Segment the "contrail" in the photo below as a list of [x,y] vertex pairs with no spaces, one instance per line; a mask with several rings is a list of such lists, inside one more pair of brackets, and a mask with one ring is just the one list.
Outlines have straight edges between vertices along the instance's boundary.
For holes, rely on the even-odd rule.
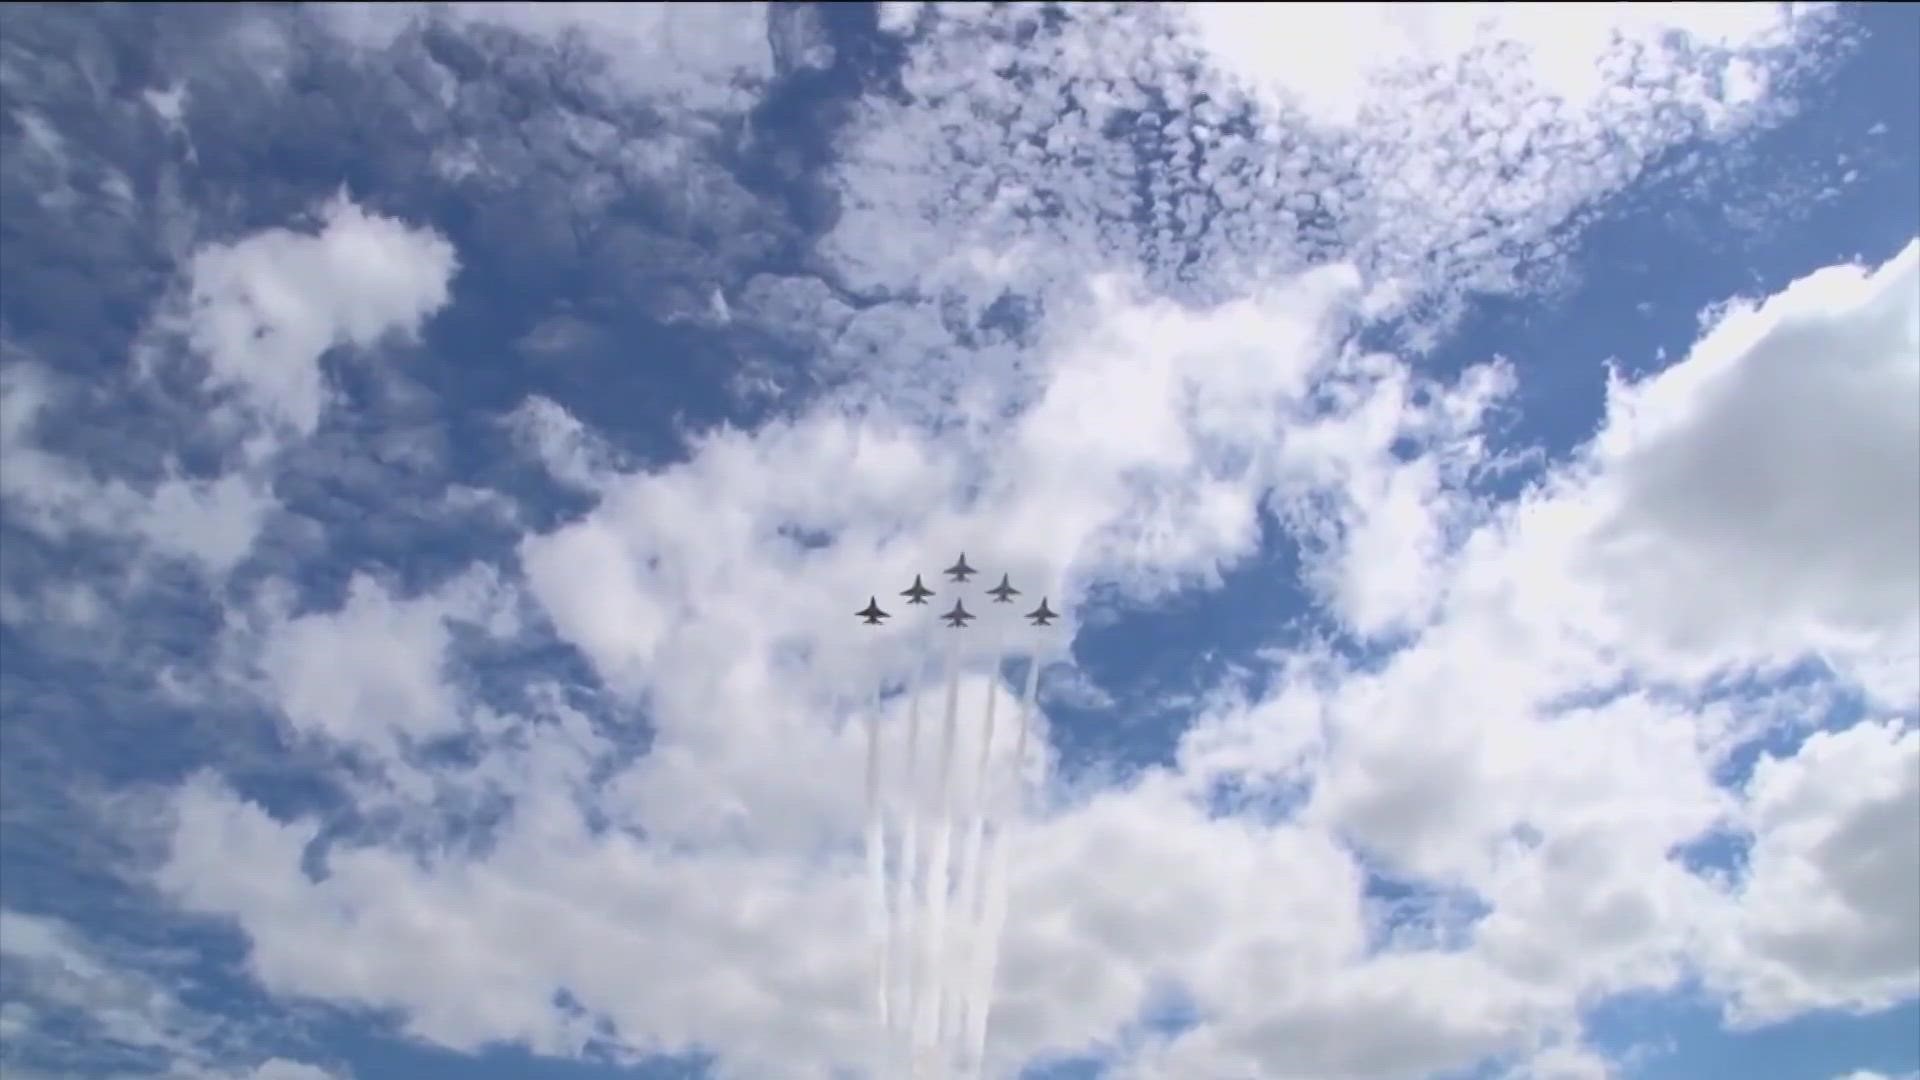
[[880,709],[884,694],[884,675],[875,690],[866,715],[866,825],[865,840],[869,890],[868,903],[869,932],[872,946],[876,997],[880,1025],[879,1060],[884,1068],[886,1032],[891,1026],[889,935],[885,872],[885,836],[881,802]]
[[948,972],[952,1012],[949,1028],[957,1038],[964,1038],[971,1013],[980,1007],[970,975],[976,950],[980,948],[979,898],[982,848],[989,795],[989,765],[994,737],[1002,658],[1000,634],[996,633],[989,651],[992,663],[971,795],[967,839],[963,849],[956,893],[961,910],[957,948]]
[[[928,903],[925,952],[941,968],[939,952],[944,941],[951,864],[952,810],[951,800],[953,751],[956,733],[959,674],[959,637],[956,633],[948,658],[948,678],[939,761],[940,778],[937,793],[940,818],[927,871],[926,894]],[[926,996],[918,1004],[916,1024],[922,1045],[941,1043],[942,995],[945,988],[944,970],[935,970]]]
[[971,1067],[983,1074],[985,1066],[984,1050],[997,968],[998,954],[1007,911],[1009,847],[1017,831],[1015,826],[1024,812],[1024,757],[1042,657],[1037,651],[1031,657],[1019,713],[1015,749],[1010,767],[1014,780],[1015,804],[995,831],[987,880],[975,902],[979,920],[976,936],[979,946],[975,958],[967,1040]]
[[[910,1040],[917,1001],[920,964],[916,938],[918,842],[921,800],[918,796],[918,755],[921,691],[932,656],[931,633],[923,636],[923,648],[914,666],[908,712],[907,733],[900,812],[903,823],[899,872],[895,885],[892,953],[898,969],[899,987],[893,1001],[906,1007],[896,1028]],[[904,1050],[911,1056],[916,1050],[910,1043]]]

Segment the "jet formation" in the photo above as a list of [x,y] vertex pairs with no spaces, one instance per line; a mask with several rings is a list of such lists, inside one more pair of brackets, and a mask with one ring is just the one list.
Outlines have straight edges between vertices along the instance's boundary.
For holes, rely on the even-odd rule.
[[[912,584],[900,593],[910,605],[925,605],[935,591],[924,586],[922,575],[916,574]],[[962,600],[956,599],[954,607],[940,616],[951,628],[962,629],[979,616],[967,611]],[[879,607],[876,597],[870,597],[869,605],[854,614],[867,625],[881,625],[892,615]],[[1004,573],[998,586],[984,591],[998,603],[1011,603],[1013,597],[1022,593],[1010,583],[1010,575]],[[1043,596],[1037,608],[1023,616],[1036,626],[1049,626],[1060,614],[1052,611]],[[943,571],[951,580],[964,583],[968,577],[979,572],[968,564],[963,551],[953,566]]]
[[[891,656],[866,711],[866,899],[878,1024],[874,1029],[877,1076],[923,1076],[923,1067],[949,1059],[957,1070],[940,1069],[939,1075],[980,1076],[1008,893],[1008,853],[1022,825],[1030,731],[1041,672],[1064,644],[1059,633],[1001,636],[1015,617],[1044,628],[1060,617],[1044,597],[1023,617],[1014,605],[1021,592],[1004,572],[996,585],[962,555],[935,577],[941,594],[920,620],[905,611],[919,655],[912,663],[901,732],[883,719],[891,709],[885,698],[909,657]],[[978,739],[969,746],[958,741],[962,678],[984,667],[992,685],[983,702]],[[923,731],[921,703],[938,653],[947,653],[945,708],[934,758]],[[1025,655],[1024,693],[1015,696],[1017,720],[996,742],[996,703],[1008,697],[999,690],[1005,663]],[[909,605],[928,605],[937,592],[918,573],[898,595]],[[871,628],[891,617],[873,595],[855,616]],[[935,619],[958,632],[978,620],[987,626],[972,637],[933,634]],[[886,744],[899,736],[905,747],[904,769],[894,775]],[[972,783],[957,775],[968,756],[974,757]],[[937,787],[923,790],[929,765],[939,778]],[[909,642],[887,633],[888,644],[904,651]],[[993,753],[1011,735],[1011,754]],[[1009,773],[995,782],[995,769]]]

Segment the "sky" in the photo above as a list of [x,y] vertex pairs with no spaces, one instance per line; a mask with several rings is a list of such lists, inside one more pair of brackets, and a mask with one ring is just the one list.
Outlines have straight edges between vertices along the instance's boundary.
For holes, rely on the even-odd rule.
[[[982,1077],[1267,1080],[1907,1080],[1920,1075],[1920,9],[1903,5],[549,5],[6,5],[0,21],[0,1076],[295,1080],[873,1076],[877,1030],[870,829],[896,877],[901,820],[930,806],[930,757],[905,770],[905,731],[944,708],[974,820],[991,921],[955,917]],[[964,553],[979,570],[966,631],[937,630],[896,594]],[[976,592],[1001,574],[1063,618],[1031,628]],[[851,615],[873,596],[894,618],[869,629]]]

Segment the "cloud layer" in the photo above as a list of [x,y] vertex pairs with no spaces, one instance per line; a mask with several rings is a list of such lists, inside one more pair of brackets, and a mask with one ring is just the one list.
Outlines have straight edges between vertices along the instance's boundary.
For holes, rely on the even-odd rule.
[[[104,809],[72,821],[64,858],[105,863],[114,893],[228,936],[250,988],[339,1017],[377,1009],[407,1039],[477,1055],[499,1044],[610,1064],[709,1055],[714,1076],[823,1076],[860,1063],[873,1038],[861,856],[862,707],[897,741],[927,646],[910,624],[860,634],[847,615],[961,550],[1066,613],[1050,630],[984,622],[960,654],[962,716],[1013,709],[1005,656],[1047,664],[1035,737],[1017,760],[1003,723],[992,760],[1034,786],[1012,855],[986,1071],[1008,1077],[1039,1058],[1098,1057],[1118,1076],[1410,1077],[1485,1066],[1532,1076],[1607,1076],[1586,1014],[1619,994],[1701,988],[1736,1026],[1900,1004],[1920,992],[1920,240],[1881,262],[1815,266],[1768,294],[1716,298],[1679,358],[1620,357],[1595,428],[1554,461],[1501,439],[1521,387],[1561,356],[1487,356],[1444,370],[1419,353],[1487,295],[1526,299],[1570,270],[1577,231],[1673,151],[1781,123],[1794,77],[1826,57],[1835,15],[1782,9],[1608,9],[1564,34],[1522,8],[1244,15],[1238,7],[888,8],[863,38],[816,12],[463,6],[234,15],[219,37],[248,47],[140,88],[138,115],[169,139],[166,171],[217,188],[233,85],[285,108],[381,101],[394,149],[345,189],[335,171],[240,214],[173,212],[170,259],[100,379],[10,303],[0,327],[0,621],[8,654],[6,759],[51,763],[59,777],[7,795],[9,845],[96,793]],[[21,889],[0,910],[8,1069],[317,1080],[338,1067],[188,1000],[186,965]],[[1095,630],[1151,636],[1174,606],[1264,587],[1291,606],[1253,615],[1220,679],[1181,687],[1165,754],[1120,768],[1062,768],[1076,711],[1109,723],[1154,707],[1093,679]],[[6,189],[59,220],[112,149],[37,97],[9,52]],[[80,1029],[127,1052],[79,1064]],[[180,181],[142,180],[129,197],[159,206]],[[310,95],[322,72],[366,87]]]

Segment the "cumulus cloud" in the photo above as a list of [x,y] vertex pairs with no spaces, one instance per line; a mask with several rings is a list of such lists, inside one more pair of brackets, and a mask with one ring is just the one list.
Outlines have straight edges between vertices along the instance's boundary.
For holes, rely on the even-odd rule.
[[[296,730],[323,735],[335,743],[371,746],[386,756],[398,753],[402,740],[422,742],[460,730],[460,710],[443,674],[451,621],[466,622],[502,637],[511,630],[515,612],[488,573],[477,572],[447,582],[430,595],[395,598],[377,581],[358,575],[349,584],[344,604],[338,611],[289,615],[282,610],[266,612],[258,663],[267,696],[278,704]],[[354,672],[351,679],[340,678],[341,671]]]
[[1594,447],[1607,513],[1592,543],[1592,556],[1608,584],[1609,597],[1645,639],[1694,654],[1790,658],[1805,651],[1828,657],[1899,703],[1920,693],[1915,657],[1920,651],[1920,398],[1920,244],[1911,244],[1878,269],[1842,265],[1819,270],[1760,303],[1737,302],[1726,309],[1683,361],[1637,384],[1612,383],[1606,425]]
[[[1892,669],[1891,707],[1912,709],[1909,566],[1920,564],[1920,545],[1910,539],[1913,402],[1911,247],[1877,272],[1840,266],[1813,276],[1839,288],[1813,301],[1800,282],[1748,310],[1777,313],[1730,344],[1715,323],[1687,359],[1648,381],[1689,388],[1661,441],[1646,439],[1628,407],[1610,410],[1593,445],[1514,502],[1475,516],[1451,557],[1407,551],[1437,599],[1430,624],[1373,671],[1327,655],[1288,654],[1268,696],[1220,700],[1182,738],[1180,763],[1205,791],[1224,781],[1276,796],[1307,787],[1304,820],[1322,822],[1400,877],[1470,892],[1484,908],[1462,927],[1431,927],[1528,989],[1548,1017],[1589,994],[1670,985],[1693,965],[1704,965],[1746,1022],[1764,1022],[1815,1007],[1875,1008],[1911,996],[1916,978],[1911,856],[1920,843],[1912,824],[1912,733],[1894,722],[1816,736],[1796,756],[1760,767],[1743,794],[1726,792],[1712,778],[1768,709],[1761,701],[1621,693],[1636,682],[1674,680],[1693,688],[1728,664],[1747,671],[1825,650],[1817,619],[1855,617],[1859,647],[1880,666],[1852,669],[1870,691]],[[1707,565],[1746,606],[1744,624],[1701,614],[1726,636],[1710,641],[1718,666],[1690,662],[1686,646],[1611,606],[1639,567],[1594,555],[1614,542],[1619,515],[1660,513],[1631,499],[1630,468],[1692,474],[1694,499],[1719,510],[1710,539],[1684,531],[1666,544],[1700,543],[1692,579],[1664,578],[1649,604],[1693,592]],[[1727,475],[1728,493],[1695,470],[1688,453],[1706,439],[1751,438],[1751,422],[1720,402],[1746,400],[1741,387],[1709,392],[1713,380],[1765,382],[1777,364],[1804,380],[1785,427],[1853,429],[1814,466],[1754,445],[1752,459],[1769,499],[1740,503],[1742,476]],[[1754,839],[1746,874],[1727,894],[1674,859],[1678,848],[1724,829],[1746,829]],[[1902,550],[1882,563],[1844,539],[1873,529],[1887,507],[1883,541]],[[1863,411],[1848,391],[1860,370],[1878,372],[1885,405]],[[1817,524],[1779,525],[1803,497],[1832,511]],[[1779,588],[1773,574],[1819,576],[1831,589]],[[1878,623],[1847,611],[1845,580],[1858,589]],[[1774,335],[1796,303],[1810,335]],[[1764,549],[1775,537],[1804,542],[1799,559]],[[1357,573],[1378,582],[1402,571],[1368,562]],[[1818,489],[1859,479],[1862,489],[1838,496]],[[1750,626],[1788,644],[1755,643]],[[1854,876],[1872,866],[1887,876],[1872,882]]]
[[1793,756],[1762,760],[1748,784],[1742,821],[1752,838],[1746,876],[1738,893],[1739,913],[1716,942],[1715,975],[1731,991],[1735,1019],[1757,1024],[1817,1008],[1879,1009],[1920,993],[1920,823],[1920,732],[1896,722],[1865,722],[1843,731],[1815,733]]
[[365,210],[343,196],[324,204],[317,233],[272,228],[229,244],[212,244],[196,252],[189,266],[187,340],[206,363],[208,384],[236,390],[262,416],[303,436],[316,431],[327,395],[321,357],[335,347],[369,348],[390,337],[416,336],[426,318],[447,303],[457,264],[452,247],[438,235]]

